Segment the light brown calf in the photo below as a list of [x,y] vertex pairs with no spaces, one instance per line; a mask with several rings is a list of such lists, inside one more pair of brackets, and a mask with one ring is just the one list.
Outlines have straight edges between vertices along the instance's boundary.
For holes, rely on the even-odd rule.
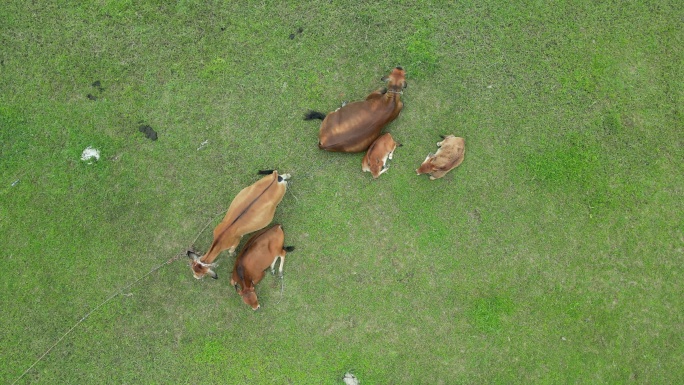
[[272,274],[277,261],[280,257],[279,275],[282,277],[285,257],[286,253],[295,250],[292,246],[284,247],[284,234],[282,225],[277,224],[266,230],[263,230],[251,236],[240,252],[236,259],[232,274],[231,283],[242,298],[244,302],[250,306],[254,310],[258,310],[260,306],[255,291],[255,285],[259,283],[265,275],[264,271],[270,266]]
[[387,161],[392,159],[393,153],[396,148],[401,146],[401,144],[397,143],[389,133],[386,133],[378,138],[372,143],[362,161],[362,171],[367,172],[371,172],[373,178],[377,179],[380,175],[388,170]]
[[319,148],[327,151],[340,152],[364,152],[380,134],[381,130],[398,116],[403,106],[400,97],[407,85],[405,78],[405,72],[401,67],[397,67],[387,76],[381,79],[388,82],[387,88],[373,92],[364,100],[348,104],[327,115],[315,111],[311,111],[305,115],[305,120],[323,119],[319,133]]
[[449,135],[441,137],[444,139],[436,144],[439,148],[436,154],[430,153],[422,164],[416,171],[418,175],[423,174],[430,174],[430,180],[441,178],[448,172],[461,164],[464,159],[465,147],[465,142],[464,138]]
[[200,279],[207,274],[216,279],[218,275],[211,269],[215,266],[213,262],[223,250],[227,250],[233,254],[243,235],[250,233],[263,228],[269,224],[273,218],[277,206],[281,201],[287,189],[287,180],[290,176],[289,174],[279,175],[277,171],[260,171],[259,174],[269,174],[253,184],[241,190],[232,202],[222,222],[213,231],[214,238],[211,247],[201,258],[190,250],[187,255],[192,259],[191,266],[195,278]]

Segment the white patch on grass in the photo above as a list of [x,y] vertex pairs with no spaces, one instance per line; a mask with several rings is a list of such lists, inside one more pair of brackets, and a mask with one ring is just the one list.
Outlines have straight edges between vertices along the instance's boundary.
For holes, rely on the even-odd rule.
[[93,158],[95,161],[99,160],[100,156],[100,152],[96,149],[89,146],[87,148],[83,150],[81,158],[82,161],[91,161],[87,163],[89,164],[93,164]]
[[346,372],[343,378],[345,385],[359,385],[360,383],[357,377],[352,374],[352,373]]

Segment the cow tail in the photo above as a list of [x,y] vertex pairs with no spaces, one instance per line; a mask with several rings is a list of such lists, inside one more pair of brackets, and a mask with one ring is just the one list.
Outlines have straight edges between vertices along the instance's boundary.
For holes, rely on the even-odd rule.
[[275,170],[259,170],[258,173],[258,175],[268,175],[272,174]]
[[327,115],[320,112],[311,110],[309,112],[304,115],[304,120],[312,120],[317,119],[324,120],[326,116]]

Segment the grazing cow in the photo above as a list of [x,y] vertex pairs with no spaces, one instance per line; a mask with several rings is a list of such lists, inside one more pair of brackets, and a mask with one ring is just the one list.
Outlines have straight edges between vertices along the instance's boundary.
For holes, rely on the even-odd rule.
[[403,106],[400,97],[407,85],[405,78],[405,71],[400,67],[395,67],[388,76],[381,79],[388,82],[387,88],[373,92],[364,100],[348,104],[327,115],[315,111],[311,111],[305,115],[305,120],[323,119],[319,133],[319,148],[327,151],[340,152],[364,152],[380,134],[381,130],[398,116]]
[[422,164],[416,171],[418,175],[423,174],[430,174],[430,180],[434,180],[442,177],[448,172],[461,164],[464,159],[465,147],[465,142],[464,138],[449,135],[441,137],[444,139],[436,144],[439,148],[436,154],[430,153]]
[[277,261],[280,257],[279,274],[282,278],[283,268],[286,253],[295,250],[292,246],[284,247],[284,234],[282,225],[277,224],[266,230],[263,230],[251,236],[240,252],[236,259],[232,274],[231,283],[246,304],[250,306],[254,310],[258,310],[260,306],[255,291],[255,285],[259,283],[265,275],[264,271],[270,266],[271,272],[275,273],[274,268]]
[[289,174],[279,175],[277,171],[269,170],[258,173],[268,175],[240,191],[231,203],[223,220],[214,230],[214,239],[208,252],[201,258],[190,250],[187,255],[192,259],[191,266],[195,278],[200,279],[209,273],[212,278],[216,279],[218,275],[211,269],[215,266],[213,262],[222,251],[227,250],[233,254],[243,235],[250,233],[263,228],[269,224],[273,218],[277,206],[281,201],[286,191]]
[[394,150],[402,145],[394,141],[390,133],[385,133],[372,143],[362,161],[362,171],[367,172],[371,172],[373,178],[377,179],[380,175],[388,170],[387,161],[392,159]]

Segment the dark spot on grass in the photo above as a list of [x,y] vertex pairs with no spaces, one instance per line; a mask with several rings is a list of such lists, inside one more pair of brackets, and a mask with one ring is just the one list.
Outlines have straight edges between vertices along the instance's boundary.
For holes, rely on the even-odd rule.
[[[303,32],[303,28],[302,27],[299,27],[298,29],[297,27],[296,34],[301,34]],[[289,39],[292,40],[296,37],[295,33],[293,33],[289,35]]]
[[156,141],[158,137],[157,133],[153,130],[151,126],[147,125],[142,125],[139,127],[139,131],[145,134],[146,137],[151,140]]
[[90,100],[94,101],[97,100],[97,97],[91,94],[87,94],[87,98]]
[[98,80],[97,80],[91,84],[92,86],[92,87],[96,88],[99,92],[103,92],[104,90],[100,81]]
[[226,27],[221,27],[220,29],[222,32],[226,30]]

